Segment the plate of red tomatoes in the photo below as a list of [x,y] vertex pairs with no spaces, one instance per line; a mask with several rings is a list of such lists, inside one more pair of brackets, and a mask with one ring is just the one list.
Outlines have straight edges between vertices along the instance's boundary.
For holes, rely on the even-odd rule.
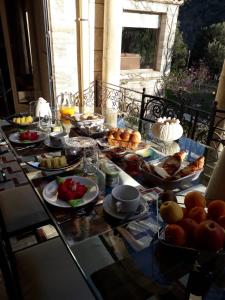
[[99,189],[97,184],[92,180],[86,177],[74,176],[60,177],[58,176],[57,178],[46,185],[43,190],[42,194],[44,199],[50,204],[63,208],[70,208],[74,207],[74,208],[83,206],[95,200],[99,193]]
[[21,144],[28,144],[37,143],[43,141],[46,137],[46,133],[40,131],[34,130],[26,130],[17,132],[12,133],[9,137],[9,140],[14,143]]

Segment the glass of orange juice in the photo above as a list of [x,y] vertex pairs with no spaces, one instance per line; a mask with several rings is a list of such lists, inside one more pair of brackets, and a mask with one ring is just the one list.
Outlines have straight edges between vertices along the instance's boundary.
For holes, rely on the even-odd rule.
[[70,124],[71,122],[70,120],[65,117],[69,116],[70,117],[74,115],[76,110],[77,109],[73,106],[61,106],[59,112],[60,110],[60,118],[64,125],[65,124]]

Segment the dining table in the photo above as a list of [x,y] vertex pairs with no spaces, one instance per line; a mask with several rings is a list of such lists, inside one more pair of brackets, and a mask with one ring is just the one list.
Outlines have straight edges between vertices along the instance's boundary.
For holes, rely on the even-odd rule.
[[[82,159],[77,161],[66,168],[51,170],[36,168],[30,163],[35,156],[50,153],[65,154],[65,149],[50,147],[42,140],[37,143],[28,145],[22,145],[14,143],[8,138],[19,129],[6,121],[1,123],[0,156],[1,175],[0,180],[0,191],[29,183],[35,191],[49,215],[52,222],[49,226],[45,226],[37,229],[35,236],[39,235],[39,240],[34,238],[32,241],[37,244],[40,239],[49,239],[58,235],[62,238],[75,263],[79,268],[93,293],[96,299],[133,299],[137,300],[158,299],[203,299],[207,300],[216,299],[225,299],[225,257],[224,252],[209,257],[196,250],[168,245],[160,236],[162,221],[159,215],[158,200],[164,188],[147,182],[143,176],[131,172],[124,167],[123,160],[107,156],[107,151],[104,147],[102,138],[96,139],[99,158],[98,166],[94,170],[93,174],[85,174]],[[98,197],[89,203],[78,207],[63,207],[47,201],[43,196],[43,189],[58,178],[67,176],[78,176],[91,179],[99,188]],[[113,213],[106,204],[111,194],[113,187],[105,184],[105,174],[100,168],[101,162],[105,160],[116,166],[118,173],[118,185],[131,185],[140,190],[143,205],[138,213],[120,216]],[[183,205],[185,195],[190,191],[196,190],[204,193],[214,165],[217,159],[216,151],[210,147],[199,143],[184,136],[177,141],[179,148],[187,152],[187,161],[192,161],[200,156],[205,155],[205,168],[198,178],[174,190],[179,204]],[[145,144],[151,149],[149,157],[145,158],[148,162],[159,161],[169,154],[172,155],[171,145],[152,138],[143,140]],[[77,137],[81,135],[74,126],[70,131],[70,137]]]

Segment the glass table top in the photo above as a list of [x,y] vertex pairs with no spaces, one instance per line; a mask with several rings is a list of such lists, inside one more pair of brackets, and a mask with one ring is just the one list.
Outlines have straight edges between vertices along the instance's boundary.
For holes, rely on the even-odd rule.
[[[158,195],[161,191],[160,188],[144,185],[140,178],[128,174],[120,168],[120,183],[140,187],[148,209],[146,213],[134,220],[118,220],[105,213],[102,204],[106,196],[112,191],[109,187],[103,190],[98,200],[84,209],[74,210],[63,210],[45,203],[58,228],[64,240],[74,255],[87,280],[92,286],[96,294],[96,298],[103,299],[185,299],[189,299],[189,293],[204,295],[204,299],[224,299],[225,295],[224,288],[224,255],[219,256],[206,264],[196,272],[192,270],[196,263],[196,253],[189,253],[175,249],[166,248],[155,238],[159,227],[156,216],[156,202]],[[208,163],[213,165],[217,158],[213,149],[185,138],[179,140],[179,148],[188,151],[187,159],[190,161],[203,154],[206,156],[206,168],[199,180],[186,187],[193,190],[193,186],[199,189],[205,187],[200,183],[207,183],[208,178],[207,174],[210,170]],[[46,183],[50,182],[58,173],[36,171],[22,162],[21,166],[42,200],[42,190]],[[155,149],[154,159],[159,159],[164,155],[168,155],[168,151],[172,151],[171,146],[155,141],[150,141],[150,145]],[[82,174],[82,168],[76,167],[60,174],[60,176],[72,174]],[[99,174],[95,173],[93,180],[99,181]],[[27,149],[25,155],[30,155],[32,151]],[[179,191],[180,195],[186,191]]]

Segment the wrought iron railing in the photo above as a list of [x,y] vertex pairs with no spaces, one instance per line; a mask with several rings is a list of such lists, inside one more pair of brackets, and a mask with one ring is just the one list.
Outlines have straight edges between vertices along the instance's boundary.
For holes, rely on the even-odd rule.
[[[217,110],[215,104],[210,111],[206,111],[187,104],[182,99],[180,102],[173,100],[146,94],[144,88],[142,93],[134,90],[100,81],[96,81],[91,83],[89,87],[83,91],[84,106],[89,107],[95,107],[96,111],[104,113],[107,102],[110,102],[112,108],[118,111],[118,114],[123,116],[126,125],[136,127],[145,134],[150,132],[151,125],[160,117],[164,116],[174,118],[172,117],[179,118],[184,129],[184,134],[188,137],[207,145],[212,145],[212,139],[214,142],[214,147],[216,147],[220,144],[225,144],[225,112],[221,110]],[[80,105],[79,93],[65,93],[60,95],[61,99],[65,99],[62,97],[68,97],[73,100],[76,105]]]

